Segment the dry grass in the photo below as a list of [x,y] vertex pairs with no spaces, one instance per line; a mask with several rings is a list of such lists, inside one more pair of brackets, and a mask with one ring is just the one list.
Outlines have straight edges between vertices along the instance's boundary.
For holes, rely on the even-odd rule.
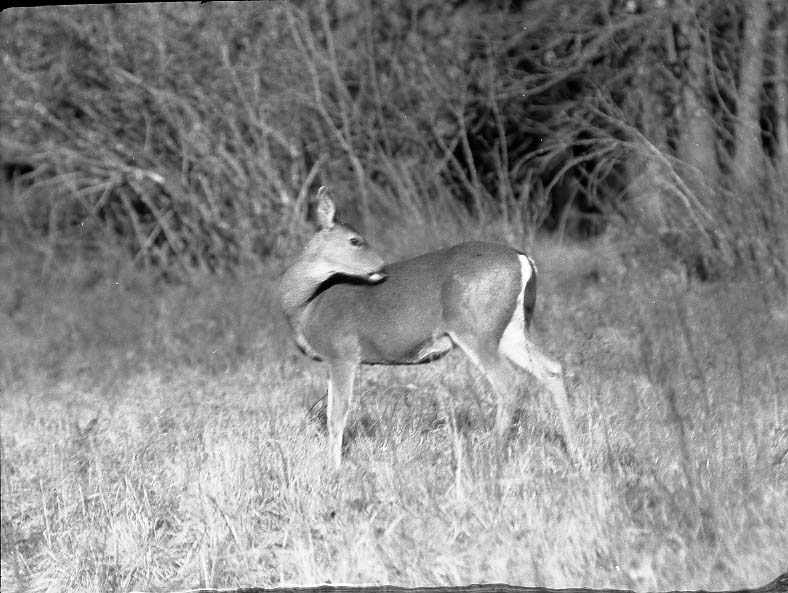
[[[338,582],[419,585],[501,581],[523,585],[631,587],[637,589],[729,588],[762,584],[786,569],[788,542],[788,390],[788,329],[762,287],[738,281],[694,286],[675,273],[655,274],[624,260],[611,244],[581,249],[542,244],[535,247],[544,280],[534,330],[537,340],[572,368],[575,418],[590,468],[586,473],[568,464],[548,398],[524,398],[503,468],[496,472],[487,386],[459,355],[415,368],[364,368],[358,384],[344,467],[338,475],[326,469],[324,423],[310,408],[324,391],[324,369],[299,357],[272,302],[275,270],[240,280],[208,279],[191,288],[157,286],[127,270],[98,269],[83,262],[44,282],[17,255],[3,260],[2,315],[2,591],[113,591]],[[459,487],[455,470],[458,454],[462,464]]]
[[[596,90],[621,86],[622,70],[647,63],[663,37],[640,27],[608,44],[592,3],[573,21],[552,18],[559,6],[530,15],[529,44],[521,41],[522,22],[467,6],[454,19],[428,9],[415,30],[407,3],[368,11],[337,26],[286,3],[90,7],[3,12],[9,34],[4,149],[35,166],[15,195],[0,190],[0,454],[2,461],[2,590],[113,591],[340,582],[421,585],[492,581],[551,586],[583,585],[658,589],[756,586],[787,569],[788,529],[788,317],[765,284],[708,273],[717,283],[693,284],[654,249],[620,241],[578,246],[534,245],[541,272],[535,337],[572,370],[573,406],[589,471],[569,466],[549,400],[524,397],[502,467],[495,462],[487,386],[459,355],[419,368],[366,368],[358,383],[344,466],[338,475],[326,469],[324,420],[314,410],[325,389],[325,369],[302,358],[291,344],[273,294],[282,267],[275,260],[242,278],[204,276],[206,268],[229,273],[288,252],[305,230],[310,187],[330,182],[375,243],[405,256],[462,239],[486,237],[526,245],[544,217],[556,164],[578,149],[576,178],[587,179],[584,159],[599,160],[590,177],[631,157],[617,132],[625,121],[639,121],[638,109],[611,125]],[[715,230],[753,252],[738,265],[769,281],[785,274],[784,211],[780,209],[785,183],[776,172],[763,193],[722,195]],[[542,79],[465,44],[490,34],[490,47],[516,47],[525,63],[542,64],[546,45],[574,47],[578,29],[600,53],[601,72],[587,68],[588,52],[575,52]],[[152,276],[189,278],[189,286],[160,284],[119,262],[132,258]],[[681,234],[673,259],[698,259],[695,246]],[[472,219],[457,199],[465,197],[477,211]]]

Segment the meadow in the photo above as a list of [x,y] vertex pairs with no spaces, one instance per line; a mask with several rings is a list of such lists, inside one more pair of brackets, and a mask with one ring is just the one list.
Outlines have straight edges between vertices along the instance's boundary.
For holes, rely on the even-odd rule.
[[[433,585],[499,582],[522,585],[612,587],[648,590],[733,588],[765,584],[788,567],[788,318],[784,300],[768,282],[728,276],[703,284],[662,258],[658,246],[608,238],[573,245],[538,239],[532,251],[540,268],[540,291],[532,333],[536,342],[565,364],[585,469],[568,461],[551,400],[523,376],[522,398],[502,462],[495,461],[492,400],[482,376],[458,353],[419,367],[364,367],[360,374],[346,438],[344,465],[336,474],[327,461],[324,409],[326,369],[303,358],[291,341],[275,295],[283,264],[274,260],[233,276],[206,276],[186,284],[159,283],[120,259],[71,258],[41,273],[41,259],[28,251],[9,249],[0,257],[0,432],[2,459],[2,591],[166,591],[199,587],[303,585],[326,583]],[[404,237],[385,257],[421,249],[421,238]]]
[[[193,588],[321,584],[457,585],[482,582],[555,587],[609,587],[648,590],[728,589],[763,585],[788,569],[788,178],[787,20],[781,3],[710,1],[348,2],[165,3],[22,7],[0,12],[3,35],[0,155],[0,588],[4,591],[58,592],[171,591]],[[428,366],[363,368],[358,376],[341,471],[329,469],[325,420],[326,369],[298,353],[278,304],[277,283],[314,224],[314,192],[331,185],[341,211],[389,261],[470,239],[498,240],[530,252],[540,271],[533,340],[565,366],[583,465],[569,461],[552,401],[527,376],[503,456],[493,435],[494,403],[485,380],[458,351]]]

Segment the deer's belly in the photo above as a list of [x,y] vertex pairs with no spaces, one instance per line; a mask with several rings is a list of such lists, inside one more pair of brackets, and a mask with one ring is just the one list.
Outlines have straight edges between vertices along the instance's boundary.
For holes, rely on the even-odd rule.
[[424,341],[415,344],[411,343],[401,343],[376,339],[363,341],[361,345],[361,362],[367,364],[418,364],[430,362],[441,357],[450,351],[454,345],[451,339],[446,335],[432,336]]

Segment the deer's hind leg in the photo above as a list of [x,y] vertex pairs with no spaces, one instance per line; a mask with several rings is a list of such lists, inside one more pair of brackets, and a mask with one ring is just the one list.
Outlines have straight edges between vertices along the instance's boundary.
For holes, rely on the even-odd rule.
[[452,334],[452,339],[488,380],[495,395],[497,405],[496,409],[495,430],[499,455],[503,449],[506,433],[511,424],[511,414],[512,406],[516,393],[516,381],[511,369],[499,352],[497,344],[492,340],[485,340],[472,336]]
[[551,394],[561,423],[568,452],[577,461],[580,457],[565,386],[563,368],[560,363],[547,356],[526,336],[524,326],[514,319],[505,330],[499,346],[501,353],[516,365],[534,376]]

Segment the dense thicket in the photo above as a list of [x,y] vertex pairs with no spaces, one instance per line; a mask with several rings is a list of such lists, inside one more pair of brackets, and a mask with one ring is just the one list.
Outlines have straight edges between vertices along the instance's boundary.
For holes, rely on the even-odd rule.
[[16,191],[2,193],[2,240],[26,241],[47,254],[122,245],[139,264],[183,275],[199,268],[221,269],[287,246],[303,229],[309,197],[319,183],[330,183],[366,227],[390,220],[436,222],[459,211],[481,225],[491,220],[524,241],[544,225],[560,233],[598,233],[613,216],[635,231],[651,232],[698,256],[705,274],[715,267],[738,264],[784,278],[788,259],[787,227],[788,163],[786,9],[780,1],[667,0],[615,1],[536,0],[507,3],[421,1],[337,2],[123,5],[14,9],[3,13],[2,156],[6,170],[25,170]]

